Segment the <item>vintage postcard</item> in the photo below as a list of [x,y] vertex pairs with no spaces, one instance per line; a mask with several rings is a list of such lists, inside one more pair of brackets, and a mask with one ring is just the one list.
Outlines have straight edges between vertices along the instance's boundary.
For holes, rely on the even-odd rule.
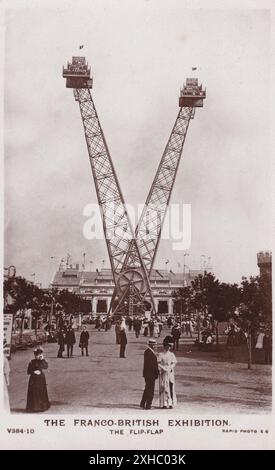
[[1,404],[0,449],[275,449],[273,389],[272,255],[274,235],[272,197],[274,140],[272,106],[274,98],[274,12],[271,1],[95,1],[73,3],[68,2],[1,1],[1,18],[2,167],[3,180],[2,255],[1,376]]

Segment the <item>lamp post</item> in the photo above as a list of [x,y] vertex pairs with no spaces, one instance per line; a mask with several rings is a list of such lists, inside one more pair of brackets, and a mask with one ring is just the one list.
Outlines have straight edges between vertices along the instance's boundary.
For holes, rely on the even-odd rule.
[[186,286],[187,284],[185,278],[185,269],[187,266],[185,260],[186,256],[190,256],[189,255],[188,253],[184,253],[183,257],[184,257],[183,273],[183,285]]
[[180,297],[180,331],[182,327],[182,297]]
[[205,258],[206,260],[206,255],[202,254],[200,257],[200,263],[201,271],[203,271],[205,267],[206,262]]
[[183,273],[185,276],[185,269],[187,266],[185,262],[186,255],[187,256],[189,256],[189,253],[184,253],[183,257],[184,257]]

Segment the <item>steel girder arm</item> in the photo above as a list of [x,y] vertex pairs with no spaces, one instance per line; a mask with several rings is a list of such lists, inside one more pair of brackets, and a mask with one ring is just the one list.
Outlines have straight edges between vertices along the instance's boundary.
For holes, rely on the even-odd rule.
[[[170,199],[181,157],[184,143],[188,128],[190,119],[194,117],[194,108],[181,108],[179,112],[160,162],[144,206],[141,216],[135,231],[136,238],[144,264],[149,276],[151,272],[156,254],[161,232],[161,229]],[[131,261],[130,252],[127,253],[123,263],[123,267],[127,266]]]
[[113,275],[119,297],[119,304],[126,295],[125,282],[118,286],[117,284],[119,276],[123,270],[123,264],[126,254],[130,256],[131,263],[126,266],[139,270],[135,277],[130,273],[130,280],[132,284],[137,286],[136,293],[141,290],[141,297],[146,292],[150,291],[148,276],[142,260],[128,215],[123,197],[107,145],[89,88],[76,88],[74,91],[75,98],[78,102],[83,123],[88,152],[102,218],[104,232]]
[[[180,109],[168,141],[161,159],[147,198],[139,221],[135,231],[135,235],[141,256],[149,278],[152,270],[161,234],[161,230],[174,185],[190,120],[194,115],[195,111],[193,107],[185,107]],[[129,251],[127,252],[123,262],[122,271],[133,264],[131,250],[132,240]],[[117,293],[115,289],[113,295],[111,305]],[[153,308],[155,311],[154,301],[152,301]]]
[[190,120],[194,115],[194,108],[188,107],[186,108],[180,108],[179,112],[160,162],[144,206],[141,216],[135,231],[137,243],[145,266],[149,276],[153,266],[161,234],[161,230],[170,200],[178,169],[186,136]]

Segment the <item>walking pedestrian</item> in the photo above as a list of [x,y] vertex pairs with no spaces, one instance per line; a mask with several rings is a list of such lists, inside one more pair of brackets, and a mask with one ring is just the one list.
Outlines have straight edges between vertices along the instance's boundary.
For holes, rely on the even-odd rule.
[[163,327],[163,323],[160,317],[158,320],[159,333],[158,336],[160,337]]
[[148,346],[144,353],[143,375],[145,382],[145,386],[144,390],[140,404],[140,407],[146,409],[151,409],[152,401],[153,401],[155,385],[155,381],[158,377],[159,374],[157,358],[154,349],[157,343],[156,340],[150,339],[148,342]]
[[178,351],[179,349],[179,339],[181,335],[181,330],[178,324],[176,323],[173,327],[171,331],[174,342],[174,347],[173,349]]
[[188,333],[191,338],[192,338],[192,334],[193,330],[192,322],[191,320],[187,320],[186,325],[186,334],[188,337]]
[[133,321],[133,317],[131,316],[129,316],[128,321],[128,325],[129,331],[132,331]]
[[154,331],[154,321],[151,317],[151,319],[149,323],[149,331],[150,337],[153,337]]
[[141,323],[140,319],[135,317],[133,321],[133,327],[135,334],[136,338],[138,338],[140,333],[141,327]]
[[95,328],[99,331],[100,331],[102,324],[101,320],[99,315],[98,315],[95,322]]
[[57,341],[58,341],[59,349],[57,354],[57,358],[63,358],[63,354],[65,347],[65,332],[64,330],[60,328],[58,332]]
[[122,315],[121,320],[121,331],[123,328],[126,332],[126,320]]
[[75,336],[75,334],[73,329],[70,325],[66,333],[65,342],[67,346],[67,357],[72,357],[73,355],[73,347],[76,341]]
[[43,355],[43,348],[36,348],[34,351],[34,359],[29,362],[27,372],[30,376],[28,387],[26,411],[29,412],[41,412],[45,411],[50,408],[50,403],[48,397],[46,382],[45,376],[43,370],[48,369],[48,364]]
[[120,358],[125,358],[125,351],[127,343],[126,329],[124,328],[122,328],[120,332]]
[[118,320],[116,321],[115,330],[116,340],[116,344],[120,344],[120,336],[121,328],[120,321]]
[[84,348],[86,352],[86,356],[89,356],[88,351],[89,331],[88,333],[87,329],[85,325],[83,327],[83,331],[81,332],[79,346],[81,349],[81,353],[83,357],[84,355]]
[[159,336],[159,324],[157,320],[154,320],[153,325],[154,323],[153,330],[153,336],[156,338],[160,337]]
[[146,322],[144,324],[143,322],[144,329],[143,334],[146,338],[148,336],[149,328],[148,323]]

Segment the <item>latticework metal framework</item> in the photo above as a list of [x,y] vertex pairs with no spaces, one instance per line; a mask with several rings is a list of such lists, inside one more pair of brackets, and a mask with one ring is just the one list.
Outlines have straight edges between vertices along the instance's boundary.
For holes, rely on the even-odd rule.
[[[136,241],[149,279],[156,255],[161,233],[161,229],[164,221],[166,212],[171,196],[176,177],[189,124],[190,119],[194,117],[194,109],[190,107],[180,109],[170,136],[156,173],[148,195],[139,221],[135,231],[135,240],[132,240],[128,251],[123,262],[122,271],[126,270],[133,264],[134,260],[132,257],[132,247]],[[113,294],[112,301],[117,296],[116,289]],[[110,312],[112,307],[111,301]]]
[[143,211],[135,231],[133,231],[119,184],[103,132],[90,91],[92,87],[92,80],[90,76],[90,70],[83,57],[73,57],[72,63],[68,63],[67,69],[63,69],[63,75],[66,79],[67,88],[74,88],[74,97],[79,104],[92,171],[99,205],[101,209],[102,220],[115,286],[109,313],[133,313],[135,305],[139,307],[140,311],[144,310],[144,300],[150,301],[154,314],[155,308],[149,278],[158,248],[162,226],[170,199],[181,157],[184,143],[190,120],[194,115],[194,107],[202,107],[205,93],[198,85],[198,79],[187,79],[187,84],[183,90],[184,97],[180,97],[180,109],[148,195]]
[[[92,171],[95,184],[98,201],[101,211],[104,232],[116,289],[116,310],[121,311],[128,307],[129,290],[131,285],[131,290],[135,303],[143,303],[143,299],[146,294],[153,300],[148,278],[134,235],[118,180],[96,110],[89,88],[76,88],[74,91],[75,99],[79,104]],[[124,276],[122,276],[122,269],[126,254],[129,254],[131,261],[123,272]]]
[[[141,255],[148,274],[150,276],[156,254],[165,215],[171,196],[182,153],[184,143],[190,120],[194,115],[193,108],[181,108],[178,115],[162,157],[152,184],[135,233],[136,238]],[[131,249],[124,262],[124,266],[128,264],[130,257]]]

